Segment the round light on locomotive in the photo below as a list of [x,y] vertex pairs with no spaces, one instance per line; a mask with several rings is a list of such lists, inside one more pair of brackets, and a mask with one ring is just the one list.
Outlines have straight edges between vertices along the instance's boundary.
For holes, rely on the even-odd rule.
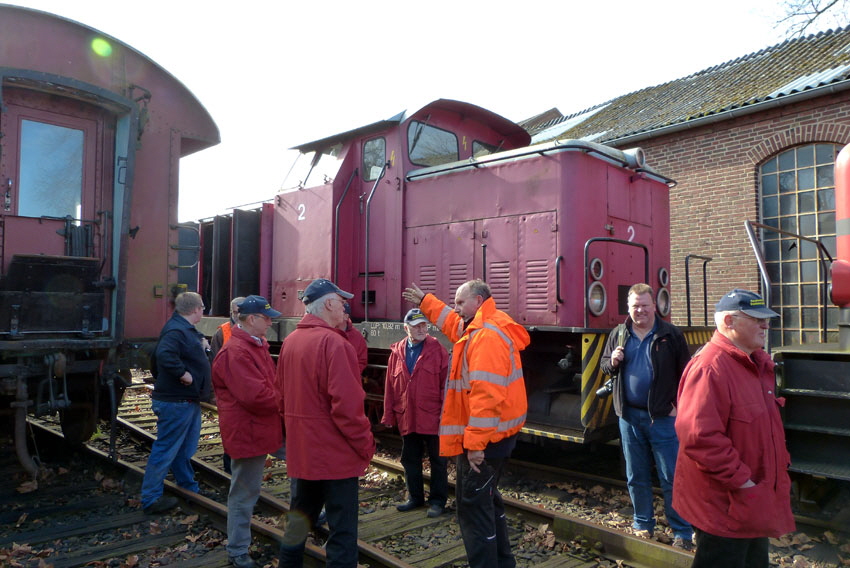
[[604,287],[601,282],[595,280],[588,289],[587,303],[589,311],[595,316],[599,316],[603,314],[607,306],[607,295]]
[[665,287],[669,286],[669,271],[663,267],[658,270],[658,278],[660,286]]
[[592,259],[589,264],[589,272],[591,277],[595,282],[601,279],[604,273],[604,265],[602,260],[598,257]]
[[657,293],[656,298],[656,307],[657,311],[662,317],[666,317],[670,312],[671,307],[670,302],[670,296],[668,290],[665,288],[660,288]]

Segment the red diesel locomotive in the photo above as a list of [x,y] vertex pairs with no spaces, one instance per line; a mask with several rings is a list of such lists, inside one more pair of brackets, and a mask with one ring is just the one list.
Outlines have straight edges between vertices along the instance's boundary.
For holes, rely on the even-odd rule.
[[178,287],[179,248],[177,227],[178,169],[180,158],[220,142],[217,127],[202,105],[177,79],[132,47],[81,24],[39,11],[4,5],[0,7],[0,34],[4,46],[0,58],[0,182],[2,186],[0,224],[0,410],[13,418],[17,451],[22,464],[34,475],[38,468],[26,445],[26,414],[60,414],[63,431],[70,442],[86,441],[94,432],[98,417],[112,417],[131,368],[140,365],[133,346],[156,337],[171,311],[172,288]]
[[[497,305],[529,329],[533,342],[523,355],[529,402],[527,434],[580,442],[612,436],[611,401],[594,394],[605,381],[598,364],[607,332],[626,317],[626,291],[636,282],[646,281],[656,289],[659,317],[669,318],[669,188],[674,182],[646,166],[641,149],[621,151],[591,142],[570,140],[534,145],[522,127],[480,107],[452,100],[438,100],[412,112],[296,147],[310,159],[310,174],[293,189],[284,191],[260,208],[201,222],[203,258],[199,291],[211,300],[215,315],[226,315],[230,297],[260,292],[285,316],[276,325],[282,339],[304,313],[299,294],[313,278],[328,277],[353,294],[352,317],[367,338],[373,360],[365,378],[373,418],[379,417],[384,370],[380,364],[390,344],[403,336],[400,320],[409,308],[400,293],[411,281],[450,303],[459,284],[476,277],[488,281]],[[211,334],[218,319],[203,322]]]

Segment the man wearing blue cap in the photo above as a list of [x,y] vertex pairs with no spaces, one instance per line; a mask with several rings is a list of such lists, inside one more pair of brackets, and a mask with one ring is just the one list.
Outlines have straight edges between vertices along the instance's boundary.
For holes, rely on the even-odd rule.
[[374,453],[375,444],[364,408],[365,397],[354,348],[340,328],[346,316],[343,304],[354,295],[344,291],[327,279],[316,279],[304,291],[302,297],[307,313],[284,342],[279,358],[276,377],[287,435],[287,471],[291,481],[291,503],[280,551],[280,567],[302,567],[307,533],[316,523],[322,507],[326,508],[329,536],[325,546],[328,566],[356,566],[358,558],[357,536],[359,476],[363,475]]
[[680,382],[676,428],[680,443],[674,482],[674,508],[694,526],[697,549],[692,567],[768,568],[768,537],[778,537],[795,529],[790,503],[791,484],[787,471],[790,460],[779,410],[784,401],[775,394],[774,364],[764,348],[770,318],[778,317],[758,294],[736,288],[722,297],[715,307],[716,331],[710,341],[690,361]]
[[260,494],[263,472],[267,454],[279,452],[283,444],[282,421],[278,405],[279,396],[275,381],[275,365],[269,353],[269,346],[265,337],[273,318],[281,315],[279,311],[273,309],[264,297],[252,295],[243,299],[238,305],[237,325],[231,329],[231,336],[215,357],[212,368],[219,415],[219,423],[224,449],[231,458],[231,482],[228,496],[227,549],[230,563],[239,568],[251,568],[256,565],[248,553],[251,542],[250,523],[254,506]]
[[447,458],[439,455],[439,424],[448,369],[448,351],[433,337],[428,334],[428,320],[420,309],[414,307],[404,317],[404,328],[408,337],[392,345],[387,367],[384,398],[384,412],[381,423],[389,427],[398,427],[403,440],[401,461],[405,471],[405,479],[409,495],[407,502],[397,505],[398,511],[408,511],[425,505],[422,464],[423,456],[423,447],[427,449],[431,465],[430,504],[427,517],[437,517],[444,512],[448,494]]

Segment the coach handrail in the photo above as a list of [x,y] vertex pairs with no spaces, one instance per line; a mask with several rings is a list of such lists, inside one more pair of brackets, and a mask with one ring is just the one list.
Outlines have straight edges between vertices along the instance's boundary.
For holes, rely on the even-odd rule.
[[771,306],[771,282],[767,272],[766,263],[760,248],[753,227],[758,228],[812,243],[816,246],[819,252],[819,283],[823,275],[823,285],[819,287],[819,308],[822,325],[820,329],[821,341],[826,343],[827,339],[826,325],[827,319],[827,291],[829,283],[829,267],[824,257],[832,264],[833,258],[820,240],[807,237],[764,224],[745,220],[744,225],[756,258],[764,288],[763,295],[767,305]]
[[699,259],[703,261],[702,265],[703,279],[703,295],[704,317],[704,326],[708,326],[707,281],[707,264],[714,258],[697,255],[688,254],[685,259],[686,298],[688,326],[692,326],[691,306],[690,283],[689,262],[691,258]]
[[338,282],[339,246],[339,220],[342,203],[354,179],[358,174],[358,168],[355,168],[350,176],[342,194],[339,199],[335,208],[335,224],[334,229],[335,233],[334,240],[334,248],[333,252],[334,256],[334,263],[333,280],[336,284]]
[[369,272],[370,222],[371,202],[380,181],[384,176],[386,171],[390,164],[388,160],[382,167],[374,183],[366,202],[365,242],[365,265],[364,276],[365,274],[363,298],[364,306],[364,321],[369,321],[368,315],[369,293],[368,283],[369,281]]
[[649,271],[649,264],[648,247],[643,244],[610,237],[594,237],[585,242],[583,253],[584,293],[584,326],[586,329],[589,325],[588,316],[588,294],[589,290],[588,279],[588,254],[589,246],[595,242],[607,242],[642,248],[644,252],[645,275],[644,282],[649,282],[650,278]]

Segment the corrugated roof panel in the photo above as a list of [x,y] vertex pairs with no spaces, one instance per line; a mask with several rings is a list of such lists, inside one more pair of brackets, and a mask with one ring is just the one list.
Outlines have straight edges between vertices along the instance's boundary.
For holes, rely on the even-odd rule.
[[531,143],[534,144],[541,140],[551,140],[559,138],[560,134],[577,126],[592,116],[604,109],[607,105],[600,106],[569,117],[565,117],[562,121],[539,132],[532,137]]
[[784,95],[788,95],[797,92],[827,84],[847,73],[850,69],[850,64],[810,74],[798,78],[784,85],[766,96],[765,99],[769,99]]

